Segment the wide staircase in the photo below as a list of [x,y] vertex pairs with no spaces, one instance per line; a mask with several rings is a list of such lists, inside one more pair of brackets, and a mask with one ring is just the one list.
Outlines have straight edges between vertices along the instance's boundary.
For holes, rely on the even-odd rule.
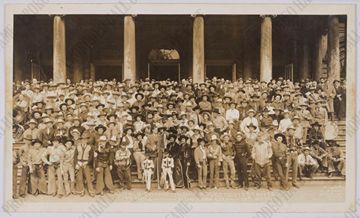
[[[338,131],[338,136],[335,141],[339,144],[343,151],[345,156],[346,156],[346,126],[345,121],[337,121],[339,133]],[[330,178],[324,173],[317,172],[313,177],[310,181],[338,181],[345,180],[344,177],[339,177],[335,176]],[[144,188],[144,186],[143,182],[137,180],[136,166],[134,164],[131,169],[132,181],[134,189],[135,188]],[[220,185],[221,187],[225,186],[225,184],[222,167],[220,167]],[[18,150],[22,145],[22,143],[15,143],[14,145],[13,143],[14,149],[14,150]],[[19,184],[19,181],[21,173],[21,168],[19,168],[17,175],[18,175],[18,179],[17,183]],[[117,178],[115,171],[113,173],[114,179],[114,183],[117,183]],[[152,185],[153,187],[157,187],[157,180],[153,180],[153,184]],[[251,165],[249,162],[248,167],[248,173],[250,173]],[[196,181],[192,181],[193,186],[196,186]],[[303,178],[303,180],[310,180],[309,178]],[[275,179],[272,175],[272,180],[276,180]],[[251,178],[249,177],[249,178],[251,182]],[[236,179],[237,181],[237,177],[236,175]]]
[[[344,121],[336,121],[338,126],[338,135],[336,139],[336,141],[340,146],[341,147],[345,157],[346,157],[346,122]],[[344,181],[345,179],[344,177],[340,177],[334,176],[330,178],[328,177],[327,173],[325,173],[317,172],[313,177],[312,179],[304,177],[302,179],[305,181]],[[132,173],[133,185],[136,187],[144,187],[143,182],[137,181],[136,182],[137,175],[135,166],[134,165],[132,169]],[[224,179],[222,167],[220,167],[220,186],[223,187],[225,186],[225,181]],[[250,176],[251,164],[249,162],[248,167],[248,172]],[[193,181],[192,184],[197,185],[196,181]],[[275,177],[272,176],[272,180],[275,181]],[[158,183],[156,182],[158,181],[154,180],[153,183]],[[289,175],[291,175],[291,171],[290,170]],[[236,175],[236,182],[237,180],[237,173]],[[155,185],[154,184],[151,186],[155,187]],[[251,182],[251,178],[249,177],[249,178]]]

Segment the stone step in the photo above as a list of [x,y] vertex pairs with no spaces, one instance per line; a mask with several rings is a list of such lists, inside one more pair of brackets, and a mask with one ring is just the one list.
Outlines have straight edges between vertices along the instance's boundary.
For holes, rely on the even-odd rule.
[[[345,181],[345,178],[343,177],[338,176],[334,176],[330,178],[327,176],[318,175],[314,175],[313,178],[311,178],[303,177],[302,179],[304,182],[309,181]],[[132,188],[145,188],[145,183],[140,181],[132,181]],[[225,180],[223,179],[219,179],[220,188],[225,188],[226,186]],[[152,183],[151,187],[153,188],[157,188],[158,186],[158,184],[156,180],[153,180]],[[197,181],[192,181],[191,184],[192,187],[197,187]],[[271,181],[274,183],[279,182],[279,180],[275,180],[273,177]],[[253,186],[253,182],[249,177],[250,186]],[[263,177],[262,182],[263,180],[263,186],[266,185],[265,182],[266,181]],[[236,179],[235,178],[236,185],[238,180]],[[291,183],[291,178],[289,181],[290,185]],[[209,179],[207,182],[208,186],[209,184]],[[117,184],[117,180],[113,183]],[[300,179],[296,180],[299,181],[299,180]]]

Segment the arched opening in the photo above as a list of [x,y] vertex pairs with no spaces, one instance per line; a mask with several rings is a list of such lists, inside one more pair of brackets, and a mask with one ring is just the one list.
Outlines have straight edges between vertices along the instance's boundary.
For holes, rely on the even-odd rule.
[[172,81],[179,81],[180,79],[180,56],[177,50],[175,49],[152,49],[149,54],[148,57],[149,62],[148,63],[148,76],[150,79],[159,80],[166,80],[168,79]]

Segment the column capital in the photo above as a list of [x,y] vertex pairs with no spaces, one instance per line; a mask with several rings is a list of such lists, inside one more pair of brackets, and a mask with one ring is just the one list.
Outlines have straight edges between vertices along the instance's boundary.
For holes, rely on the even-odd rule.
[[48,15],[53,18],[54,17],[58,17],[63,18],[67,15],[63,14],[51,14],[53,15]]
[[124,16],[126,17],[130,17],[134,18],[138,16],[137,14],[128,14]]
[[271,18],[275,18],[278,16],[276,15],[260,15],[260,17],[264,19],[264,18],[268,17]]
[[191,14],[191,17],[195,18],[198,17],[204,17],[204,14]]

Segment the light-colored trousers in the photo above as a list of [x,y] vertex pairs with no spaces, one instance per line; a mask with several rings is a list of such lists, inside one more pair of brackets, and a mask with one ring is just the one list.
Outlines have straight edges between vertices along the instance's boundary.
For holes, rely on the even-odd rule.
[[215,183],[215,187],[219,187],[219,163],[218,159],[211,159],[210,161],[209,159],[210,176],[210,187],[212,188],[214,185]]
[[197,167],[198,171],[198,183],[199,187],[206,187],[207,183],[207,165],[205,161],[204,160],[201,164],[200,162],[201,167]]
[[39,193],[40,194],[46,194],[47,192],[46,182],[44,168],[43,170],[43,165],[33,165],[33,172],[32,172],[30,177],[31,187],[31,193],[34,194],[35,194],[37,190]]
[[145,159],[145,154],[142,152],[134,152],[133,155],[136,163],[137,169],[137,175],[139,180],[143,179],[142,178],[142,166]]
[[[165,189],[168,189],[169,187],[169,183],[170,183],[171,190],[175,191],[175,186],[174,182],[171,168],[162,168],[163,173],[162,174],[164,178],[163,178],[165,182]],[[167,176],[169,179],[169,180],[168,182]]]
[[65,193],[63,179],[63,177],[61,173],[61,169],[60,166],[56,167],[54,165],[50,165],[48,168],[48,194],[51,195],[57,194],[60,195],[64,195]]
[[146,189],[149,190],[151,189],[151,179],[153,172],[151,169],[149,170],[144,170],[144,174],[146,185]]
[[85,175],[85,180],[87,185],[88,191],[90,194],[94,194],[94,188],[92,182],[91,170],[88,164],[82,166],[77,170],[76,175],[76,192],[80,194],[81,193],[85,191],[84,188],[84,177]]
[[111,191],[114,191],[114,188],[111,174],[109,165],[105,167],[100,167],[99,166],[100,170],[99,172],[96,172],[96,193],[99,194],[104,190],[105,186]]
[[235,177],[235,169],[234,160],[230,157],[232,156],[224,156],[222,165],[223,164],[224,177],[227,187],[229,184],[229,180],[228,169],[230,169],[230,177],[231,185],[234,185]]
[[74,166],[71,164],[64,164],[64,172],[63,176],[65,188],[65,191],[66,195],[70,194],[75,192],[75,173]]

